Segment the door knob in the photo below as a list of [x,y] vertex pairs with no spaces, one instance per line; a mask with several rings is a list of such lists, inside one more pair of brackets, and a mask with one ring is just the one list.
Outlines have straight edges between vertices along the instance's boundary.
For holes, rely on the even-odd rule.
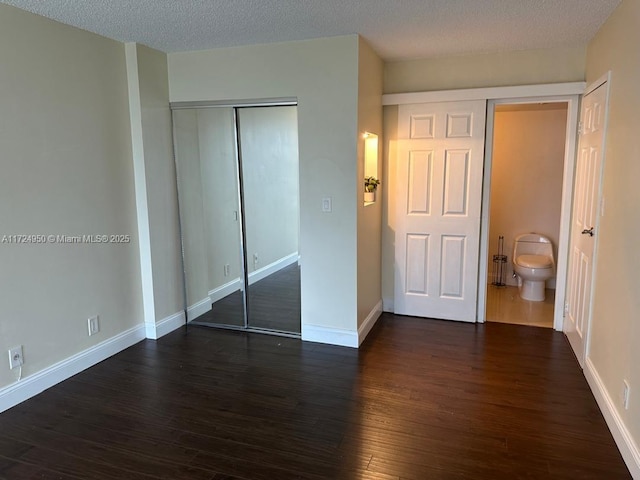
[[590,227],[589,229],[585,229],[580,232],[584,235],[588,235],[592,237],[594,236],[594,227]]

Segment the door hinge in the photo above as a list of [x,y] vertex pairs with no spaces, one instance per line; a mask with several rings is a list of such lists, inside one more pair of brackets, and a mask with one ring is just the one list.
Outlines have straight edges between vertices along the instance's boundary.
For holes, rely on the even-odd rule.
[[582,135],[583,133],[583,123],[581,120],[578,124],[578,135]]
[[563,318],[564,316],[565,318],[569,311],[569,303],[567,302],[566,301],[564,305]]

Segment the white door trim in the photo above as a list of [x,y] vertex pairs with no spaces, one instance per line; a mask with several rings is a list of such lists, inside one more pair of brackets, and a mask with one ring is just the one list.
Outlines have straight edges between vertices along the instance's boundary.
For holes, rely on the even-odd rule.
[[569,82],[563,83],[495,87],[466,89],[388,94],[383,95],[382,100],[383,106],[422,103],[434,103],[452,101],[483,100],[529,98],[536,97],[580,95],[584,93],[586,82]]
[[[610,90],[611,75],[613,74],[609,71],[604,74],[598,79],[587,86],[585,88],[583,95],[587,95],[605,83],[609,83],[609,92]],[[606,115],[604,120],[608,120],[608,115]],[[608,110],[606,113],[608,114]]]
[[567,119],[563,173],[562,199],[559,237],[556,279],[556,293],[554,309],[554,329],[562,332],[563,325],[565,296],[568,266],[568,255],[573,185],[575,170],[577,139],[577,129],[579,113],[580,97],[577,93],[568,95],[558,95],[492,99],[488,101],[487,110],[487,116],[484,175],[481,224],[480,257],[478,291],[478,322],[486,322],[486,304],[488,261],[488,249],[490,198],[491,174],[491,164],[493,149],[493,131],[495,106],[501,104],[507,104],[547,102],[567,102]]

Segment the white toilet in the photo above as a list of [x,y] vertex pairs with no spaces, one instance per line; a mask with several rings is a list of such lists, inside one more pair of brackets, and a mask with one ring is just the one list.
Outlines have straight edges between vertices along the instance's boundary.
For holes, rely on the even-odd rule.
[[516,237],[514,244],[512,259],[514,272],[518,278],[520,298],[531,301],[545,301],[545,287],[546,281],[554,277],[555,273],[555,264],[552,244],[548,238],[542,235],[534,233],[522,234]]

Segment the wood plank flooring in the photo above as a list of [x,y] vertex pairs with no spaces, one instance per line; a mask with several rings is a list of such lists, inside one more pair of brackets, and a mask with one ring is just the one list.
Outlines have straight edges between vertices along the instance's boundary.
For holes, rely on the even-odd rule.
[[629,474],[563,335],[548,329],[494,323],[478,325],[383,315],[360,350],[303,342],[293,339],[197,327],[176,331],[156,341],[146,340],[0,415],[0,478],[10,480],[37,479],[194,479],[198,480],[385,479],[629,479]]

